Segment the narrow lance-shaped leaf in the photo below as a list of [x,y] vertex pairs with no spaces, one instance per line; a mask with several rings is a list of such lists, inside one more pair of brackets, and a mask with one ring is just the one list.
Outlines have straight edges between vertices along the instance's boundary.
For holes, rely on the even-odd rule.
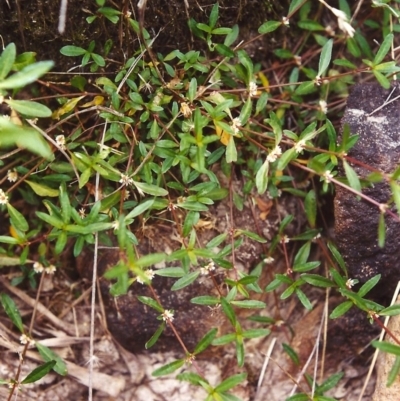
[[172,373],[184,365],[185,361],[184,359],[180,359],[165,365],[155,370],[152,374],[155,377],[159,377],[168,374]]
[[354,189],[359,192],[361,192],[361,186],[360,181],[354,169],[350,166],[346,160],[343,160],[343,165],[347,179],[348,179],[350,187]]
[[325,72],[328,67],[331,60],[333,41],[332,39],[329,39],[324,45],[321,52],[319,61],[319,65],[318,76],[321,77]]
[[385,38],[380,47],[374,58],[373,63],[375,65],[377,65],[381,63],[388,52],[389,51],[393,41],[394,35],[390,32]]
[[0,89],[11,89],[20,88],[25,86],[37,80],[41,76],[47,72],[53,67],[54,63],[51,61],[42,61],[27,66],[20,71],[12,75],[0,83]]
[[15,60],[16,54],[16,47],[14,43],[9,43],[5,49],[3,51],[0,57],[0,80],[3,80],[8,74],[11,70]]
[[24,333],[24,330],[22,321],[20,313],[14,301],[6,294],[1,294],[1,302],[4,309],[6,313],[13,323],[19,330],[22,333]]
[[158,327],[156,331],[150,339],[146,342],[145,347],[147,349],[151,348],[157,341],[162,333],[166,326],[165,322],[162,322],[160,326]]
[[50,361],[36,368],[30,373],[27,376],[21,383],[22,384],[34,383],[42,378],[51,371],[56,364],[56,361]]

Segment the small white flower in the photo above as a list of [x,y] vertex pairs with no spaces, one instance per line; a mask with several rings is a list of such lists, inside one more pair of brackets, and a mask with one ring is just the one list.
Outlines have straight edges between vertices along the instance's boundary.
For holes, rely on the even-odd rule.
[[20,337],[20,343],[23,345],[29,344],[32,345],[36,342],[35,341],[27,335],[26,334],[22,334]]
[[317,86],[321,86],[322,82],[323,82],[322,78],[318,75],[319,76],[316,76],[314,80],[314,84]]
[[282,238],[282,242],[285,243],[289,243],[290,241],[289,237],[286,235],[285,234]]
[[301,56],[295,55],[294,56],[294,60],[296,64],[296,65],[300,67],[302,64],[302,60]]
[[317,239],[321,238],[321,233],[318,233],[312,240],[312,242],[316,242]]
[[172,203],[171,201],[168,205],[167,209],[168,211],[172,211],[178,208],[178,206],[177,205]]
[[7,203],[8,205],[8,197],[5,192],[1,189],[0,190],[0,204],[6,205]]
[[338,19],[338,25],[341,30],[347,35],[351,37],[353,37],[355,32],[355,30],[351,25],[346,14],[342,11],[329,5],[323,0],[318,0],[327,7]]
[[330,36],[334,36],[335,34],[335,32],[331,25],[327,25],[325,28],[325,32]]
[[7,175],[7,177],[8,181],[12,182],[16,182],[18,178],[18,173],[14,170],[8,170]]
[[253,97],[257,95],[257,86],[255,82],[253,81],[252,80],[249,84],[248,93],[249,91],[249,97]]
[[133,179],[131,178],[127,175],[123,173],[121,173],[121,177],[119,181],[121,183],[126,186],[134,184],[133,183]]
[[379,208],[381,213],[384,214],[385,214],[389,207],[389,205],[387,204],[381,204],[383,203],[379,204]]
[[84,219],[86,217],[86,213],[85,208],[80,208],[78,212],[79,215],[81,219]]
[[164,321],[172,322],[174,319],[174,312],[171,310],[164,310],[163,314],[162,312],[162,317]]
[[45,273],[50,274],[54,274],[55,270],[56,272],[56,267],[53,265],[51,265],[49,266],[44,269],[45,271]]
[[65,150],[66,148],[65,143],[66,145],[66,141],[64,135],[59,135],[54,139],[56,139],[56,143],[60,149]]
[[282,153],[281,147],[278,145],[276,145],[274,149],[268,154],[267,159],[267,160],[271,163],[277,160]]
[[350,37],[353,37],[355,32],[355,30],[347,20],[338,19],[338,23],[339,27],[344,33]]
[[206,275],[210,273],[210,271],[214,271],[215,269],[215,265],[213,261],[211,261],[205,266],[200,268],[200,271],[201,275]]
[[320,111],[325,114],[327,114],[328,109],[327,104],[328,103],[324,100],[320,100],[319,103]]
[[283,25],[287,26],[288,28],[289,24],[289,18],[285,17],[283,17],[282,20]]
[[44,271],[44,267],[40,262],[36,262],[33,264],[33,268],[36,273],[42,273]]
[[346,282],[346,286],[349,290],[350,289],[356,284],[357,284],[358,281],[354,279],[348,279]]
[[[150,281],[154,278],[155,275],[154,270],[150,269],[148,269],[143,272],[146,278]],[[144,284],[144,282],[140,276],[137,276],[137,280],[140,284]]]
[[112,227],[114,231],[118,230],[119,228],[119,222],[120,221],[116,220],[112,223]]
[[231,125],[234,132],[234,134],[238,134],[242,125],[239,117],[237,117],[233,119]]
[[297,153],[301,153],[305,147],[305,140],[303,139],[299,141],[295,144],[294,148]]
[[182,102],[181,105],[180,110],[183,115],[185,118],[189,118],[192,114],[192,111],[188,104],[186,102]]
[[326,183],[330,183],[333,177],[333,173],[332,175],[331,171],[328,170],[324,172],[322,176]]
[[128,200],[131,194],[130,193],[127,189],[124,194],[124,200]]
[[265,258],[264,261],[265,264],[272,264],[274,262],[274,258],[270,256],[269,256]]

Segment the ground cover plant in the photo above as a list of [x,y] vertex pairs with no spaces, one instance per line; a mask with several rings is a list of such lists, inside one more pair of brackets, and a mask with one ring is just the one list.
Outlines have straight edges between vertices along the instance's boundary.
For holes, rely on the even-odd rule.
[[[398,306],[384,306],[367,298],[370,291],[379,283],[379,274],[360,285],[348,274],[345,262],[327,232],[331,223],[323,218],[337,185],[375,206],[380,215],[375,230],[380,248],[387,242],[385,219],[399,220],[400,200],[399,167],[388,173],[374,170],[367,177],[359,177],[355,168],[358,161],[346,155],[357,142],[358,136],[345,126],[341,136],[339,120],[351,85],[361,81],[376,81],[387,90],[398,75],[396,31],[400,30],[398,1],[373,0],[368,6],[340,0],[335,7],[323,1],[292,0],[280,19],[264,21],[253,38],[241,43],[239,25],[224,27],[219,22],[220,9],[218,3],[211,6],[205,23],[188,18],[190,30],[200,47],[184,52],[177,48],[164,53],[152,50],[158,36],[143,26],[144,4],[138,18],[108,2],[96,0],[96,13],[87,18],[87,25],[99,20],[111,28],[121,22],[137,40],[137,48],[121,62],[110,57],[116,44],[110,39],[103,44],[90,39],[85,47],[71,44],[60,47],[60,53],[80,66],[62,83],[46,82],[46,75],[53,67],[52,61],[36,61],[33,53],[19,51],[13,43],[5,43],[0,58],[0,97],[3,113],[0,117],[0,138],[2,171],[0,201],[3,214],[0,257],[5,277],[11,277],[11,285],[36,291],[38,301],[46,275],[57,274],[68,254],[77,259],[86,247],[94,248],[93,284],[97,274],[97,251],[99,247],[118,247],[120,261],[105,273],[114,296],[125,294],[134,282],[149,287],[152,296],[139,296],[139,301],[158,313],[159,326],[149,337],[145,348],[153,347],[167,327],[173,330],[182,349],[176,360],[153,371],[154,377],[170,374],[185,366],[177,378],[203,388],[205,400],[238,400],[234,388],[245,380],[246,342],[250,339],[267,336],[277,327],[277,317],[270,313],[262,295],[275,291],[277,302],[293,297],[308,311],[313,308],[309,287],[337,291],[343,299],[328,317],[335,320],[354,307],[364,311],[371,324],[382,325],[379,317],[398,314]],[[193,304],[220,308],[230,326],[229,331],[220,336],[215,326],[191,349],[174,326],[174,310],[165,307],[151,286],[155,275],[177,279],[169,291],[181,291],[206,275],[215,285],[215,293],[192,298]],[[9,399],[27,384],[39,380],[53,369],[62,376],[68,373],[64,360],[34,337],[35,313],[28,319],[22,318],[15,299],[5,291],[0,295],[3,309],[22,337],[22,362],[29,346],[34,343],[44,362],[23,379],[19,369],[12,378],[1,378],[1,383],[10,387]],[[268,241],[256,227],[253,231],[234,226],[233,211],[266,198],[276,205],[281,197],[292,197],[301,204],[302,215],[282,214],[272,239]],[[196,366],[196,359],[211,346],[225,347],[233,343],[239,372],[214,385]],[[138,249],[144,229],[161,220],[175,229],[181,246],[170,253],[139,254]],[[228,228],[202,245],[199,240],[199,225],[212,206],[225,200],[229,206]],[[287,400],[328,400],[333,398],[324,394],[336,386],[342,375],[338,372],[320,383],[316,377],[305,375],[309,388],[300,390]],[[234,257],[246,239],[263,244],[259,262],[249,271],[238,269]],[[269,63],[254,60],[248,53],[249,43],[266,38],[289,37],[293,31],[298,39],[276,41]],[[381,203],[361,191],[379,182],[388,182],[392,195]],[[373,346],[398,356],[388,381],[393,382],[399,370],[400,346],[376,341]],[[276,255],[283,255],[286,269],[270,273],[270,266]],[[242,309],[251,310],[254,326],[248,329],[240,313]],[[92,322],[89,367],[91,373],[96,359],[93,349],[94,326]],[[288,343],[284,349],[296,365],[300,360]],[[96,285],[92,286],[92,318],[94,322]],[[243,188],[236,192],[232,184],[238,175]],[[40,96],[40,87],[50,88],[55,94]],[[293,237],[289,228],[298,222],[301,228]],[[325,264],[313,256],[319,247]],[[269,271],[269,283],[262,284]],[[164,262],[168,267],[153,267]],[[223,286],[216,278],[223,276]]]

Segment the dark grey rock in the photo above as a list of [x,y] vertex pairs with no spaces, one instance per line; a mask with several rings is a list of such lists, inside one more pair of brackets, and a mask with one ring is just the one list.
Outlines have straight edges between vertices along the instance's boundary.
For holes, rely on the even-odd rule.
[[[386,242],[384,248],[378,247],[378,222],[380,213],[378,207],[363,199],[359,199],[354,195],[338,185],[336,189],[335,208],[335,229],[336,241],[347,265],[350,277],[359,279],[362,283],[378,274],[383,275],[377,289],[380,296],[390,296],[400,278],[400,249],[399,245],[400,223],[391,216],[385,215],[386,229]],[[400,95],[400,83],[393,83],[390,89],[386,90],[376,82],[371,84],[359,84],[354,87],[348,99],[347,106],[342,122],[349,125],[351,134],[359,134],[359,139],[355,146],[348,152],[348,156],[358,162],[350,163],[360,177],[366,177],[373,169],[386,173],[392,173],[400,163],[400,99],[394,99]],[[388,203],[391,195],[388,183],[382,181],[363,189],[363,193],[380,203]],[[393,212],[397,213],[394,207]]]

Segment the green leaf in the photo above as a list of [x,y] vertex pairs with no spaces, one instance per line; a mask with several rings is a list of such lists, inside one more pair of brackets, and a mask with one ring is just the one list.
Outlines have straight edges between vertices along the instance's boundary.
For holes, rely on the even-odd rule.
[[156,301],[153,299],[149,297],[143,296],[137,296],[138,300],[144,304],[149,306],[161,313],[165,312],[164,311],[163,307]]
[[23,181],[28,184],[36,194],[42,197],[55,197],[59,196],[59,190],[51,188],[42,184],[40,184],[34,181],[27,180]]
[[235,142],[233,136],[230,136],[229,141],[226,148],[226,162],[229,163],[236,162],[237,160],[237,150],[235,144]]
[[385,244],[386,231],[385,218],[383,213],[381,213],[379,217],[378,230],[378,246],[381,248],[383,248]]
[[184,380],[194,385],[200,385],[208,391],[208,389],[212,391],[212,388],[204,378],[197,374],[192,372],[183,372],[185,373],[178,374],[177,377],[178,380]]
[[7,209],[10,216],[10,219],[13,226],[18,230],[24,232],[28,231],[29,228],[28,223],[24,216],[16,209],[11,205],[12,204],[7,203]]
[[305,197],[304,206],[307,219],[311,228],[314,228],[316,224],[317,206],[316,194],[314,190],[310,190]]
[[234,333],[230,333],[217,338],[211,343],[215,346],[218,346],[225,345],[235,340],[236,338],[236,334]]
[[[8,256],[7,254],[1,253],[0,254],[0,266],[19,266],[21,265],[21,261],[19,256]],[[28,259],[24,262],[29,263],[34,263],[34,261],[29,259]]]
[[379,274],[370,279],[365,283],[362,286],[359,290],[357,294],[358,296],[363,297],[370,291],[372,290],[372,288],[376,286],[379,281],[381,277],[381,275]]
[[166,268],[158,269],[154,271],[155,274],[159,276],[166,277],[172,277],[179,278],[184,276],[185,272],[181,267],[168,267]]
[[287,344],[283,343],[282,346],[284,350],[288,355],[295,365],[299,366],[300,365],[300,361],[299,357],[294,349],[292,348]]
[[382,351],[398,356],[400,356],[400,346],[388,342],[382,341],[383,342],[377,341],[372,341],[371,343],[374,347],[379,349]]
[[271,331],[272,330],[259,328],[260,329],[250,329],[243,332],[242,334],[244,338],[255,338],[262,337],[266,336],[270,334]]
[[204,295],[205,296],[200,296],[192,298],[190,302],[194,304],[203,305],[208,305],[212,306],[216,305],[220,303],[220,299],[214,296]]
[[347,276],[347,269],[344,261],[340,253],[334,244],[330,241],[329,241],[327,245],[337,263],[338,263],[340,267]]
[[201,271],[197,270],[196,271],[189,273],[177,280],[171,288],[171,290],[175,291],[183,288],[189,285],[194,282],[197,278],[199,276],[200,272]]
[[225,314],[228,318],[231,324],[235,327],[236,323],[236,316],[234,311],[232,307],[227,301],[225,298],[221,298],[221,303],[223,310]]
[[165,189],[154,185],[141,182],[133,181],[133,185],[137,188],[139,192],[143,192],[154,196],[166,196],[168,193]]
[[381,63],[390,49],[393,42],[394,35],[390,32],[385,38],[380,47],[374,58],[373,63],[375,65],[377,65]]
[[260,195],[264,194],[268,186],[268,179],[269,165],[269,161],[266,159],[261,168],[257,170],[255,181],[257,190]]
[[153,372],[152,371],[152,376],[157,377],[158,377],[172,373],[181,367],[185,364],[185,360],[184,359],[180,359],[165,365],[157,369]]
[[343,165],[347,179],[348,179],[350,187],[359,192],[361,192],[361,186],[360,181],[356,173],[352,167],[350,166],[346,160],[343,160]]
[[303,82],[296,88],[295,93],[297,95],[305,95],[310,94],[316,91],[316,87],[314,81],[307,81]]
[[9,236],[0,236],[0,243],[14,244],[18,244],[19,243],[17,239]]
[[49,160],[53,160],[54,156],[50,147],[39,132],[32,128],[29,128],[25,126],[20,126],[13,123],[4,117],[0,116],[0,148],[16,147],[15,146],[26,149],[43,157]]
[[24,100],[5,99],[4,102],[6,103],[13,109],[19,113],[31,117],[51,117],[52,111],[47,107],[37,102]]
[[394,382],[398,376],[400,371],[400,356],[396,357],[395,361],[389,373],[386,385],[388,387],[390,387]]
[[252,112],[252,101],[250,97],[246,100],[246,101],[242,109],[239,117],[239,121],[240,121],[242,125],[245,125],[247,122]]
[[66,56],[72,56],[72,57],[76,56],[80,56],[85,54],[86,52],[87,54],[87,50],[77,46],[67,45],[69,46],[65,46],[60,49],[60,53]]
[[282,22],[278,21],[268,21],[264,23],[258,28],[258,32],[261,34],[264,34],[269,33],[275,31],[278,27],[282,25]]
[[1,296],[1,303],[6,313],[15,326],[18,328],[21,333],[24,333],[24,330],[21,316],[19,311],[14,301],[6,294],[2,293]]
[[228,47],[232,45],[236,40],[238,36],[239,32],[239,27],[236,23],[231,29],[231,31],[226,37],[224,41],[224,45]]
[[214,28],[217,22],[219,13],[219,7],[217,2],[216,4],[214,4],[211,10],[210,16],[209,19],[209,26],[212,28]]
[[312,310],[312,305],[310,301],[303,291],[299,288],[296,288],[295,291],[296,294],[299,299],[303,305],[307,310]]
[[164,330],[166,326],[165,322],[162,322],[153,335],[145,344],[145,349],[148,349],[152,347],[157,341]]
[[319,62],[318,76],[320,77],[324,74],[328,67],[331,60],[332,51],[333,43],[333,39],[329,39],[324,45],[321,52]]
[[211,344],[214,339],[216,334],[217,334],[218,330],[217,328],[214,328],[209,331],[209,332],[205,334],[201,340],[200,340],[196,346],[194,351],[193,352],[194,354],[198,354],[202,352]]
[[0,57],[0,81],[2,81],[8,74],[11,70],[13,66],[15,60],[16,54],[16,47],[14,43],[9,43],[5,49],[3,51]]
[[35,342],[35,345],[39,352],[42,358],[45,362],[55,361],[56,363],[54,367],[53,368],[54,371],[63,376],[64,376],[68,373],[66,364],[65,363],[61,357],[59,356],[53,351],[47,347],[43,345],[38,342]]
[[131,219],[143,214],[144,212],[152,207],[154,203],[154,199],[150,199],[143,202],[142,202],[137,206],[129,212],[125,218],[126,220]]
[[384,89],[389,89],[390,87],[390,81],[380,72],[376,70],[374,70],[372,71],[375,77],[380,84]]
[[400,314],[400,305],[398,304],[396,304],[385,308],[379,312],[379,315],[382,316],[394,316]]
[[142,268],[151,266],[164,261],[167,257],[168,256],[164,253],[153,253],[141,257],[135,261],[133,263],[135,267],[139,267]]
[[192,102],[193,102],[196,96],[197,90],[197,82],[196,78],[192,78],[189,85],[188,96],[189,101]]
[[236,300],[238,301],[233,301],[232,300],[231,305],[236,306],[242,308],[249,308],[249,309],[253,308],[257,308],[261,309],[266,308],[266,304],[264,302],[256,300]]
[[41,365],[33,370],[32,372],[27,375],[25,379],[22,380],[21,384],[24,384],[33,383],[39,380],[49,373],[54,367],[56,365],[56,361],[51,361],[44,363],[46,364]]
[[247,373],[241,373],[239,374],[233,375],[229,377],[217,386],[215,389],[216,392],[225,392],[236,386],[245,380],[247,376]]
[[329,317],[331,319],[335,319],[343,315],[353,306],[353,302],[349,300],[347,301],[346,301],[337,306],[331,313]]
[[[324,393],[330,390],[335,387],[342,378],[344,374],[344,372],[340,372],[333,374],[329,377],[318,387],[318,391],[322,393]],[[320,396],[319,399],[321,400]]]
[[251,239],[261,243],[266,243],[267,241],[266,239],[253,232],[246,230],[239,229],[235,232],[238,234],[242,234]]
[[61,231],[58,236],[56,242],[54,250],[57,255],[59,255],[64,249],[67,243],[67,241],[68,237],[66,232],[65,231]]
[[320,287],[327,288],[334,286],[334,283],[329,279],[325,277],[315,274],[302,274],[301,277],[304,281],[311,285]]
[[25,86],[35,81],[40,77],[46,73],[53,67],[54,63],[51,61],[42,61],[26,66],[20,71],[14,74],[5,80],[0,83],[0,89],[11,89],[20,88]]
[[393,199],[395,203],[397,210],[397,212],[400,216],[400,185],[395,182],[391,180],[390,182],[391,192],[392,190]]

